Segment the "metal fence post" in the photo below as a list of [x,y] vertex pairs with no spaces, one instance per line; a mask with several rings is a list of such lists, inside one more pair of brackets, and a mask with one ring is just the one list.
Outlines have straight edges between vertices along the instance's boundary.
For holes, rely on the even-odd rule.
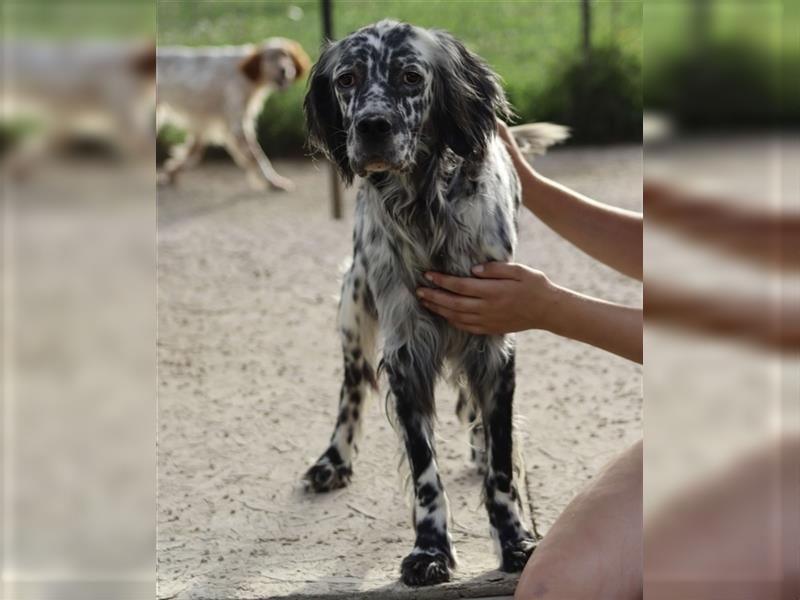
[[591,51],[591,34],[592,24],[590,0],[583,0],[581,7],[582,42],[582,48],[584,61],[588,63]]
[[[342,218],[342,186],[335,166],[331,163],[329,164],[330,174],[331,204],[331,214],[334,219],[339,220]],[[324,42],[331,41],[334,39],[332,17],[332,0],[321,0]]]

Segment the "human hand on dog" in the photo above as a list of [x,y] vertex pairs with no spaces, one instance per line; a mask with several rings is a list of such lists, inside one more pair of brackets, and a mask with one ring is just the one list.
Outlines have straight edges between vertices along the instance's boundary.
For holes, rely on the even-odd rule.
[[540,329],[601,348],[637,362],[642,361],[642,310],[594,298],[554,284],[541,272],[519,264],[495,262],[477,266],[473,270],[474,277],[458,277],[437,273],[426,273],[426,277],[441,289],[417,288],[417,294],[422,304],[430,311],[443,317],[454,327],[476,335],[498,335],[530,329]]
[[516,141],[509,127],[504,121],[497,119],[496,121],[498,134],[515,166],[519,170],[521,164],[529,168],[530,166],[527,162],[522,151]]
[[425,277],[443,289],[419,288],[417,294],[424,307],[446,319],[455,327],[473,334],[496,335],[536,328],[547,328],[548,309],[554,301],[557,289],[543,273],[520,264],[493,262],[473,267],[474,277],[458,277],[432,272]]

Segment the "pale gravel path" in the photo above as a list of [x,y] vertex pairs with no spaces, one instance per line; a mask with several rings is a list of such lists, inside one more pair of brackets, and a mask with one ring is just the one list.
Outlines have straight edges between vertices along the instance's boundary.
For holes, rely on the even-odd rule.
[[[340,264],[350,252],[353,192],[349,190],[345,221],[335,222],[328,217],[327,172],[306,162],[278,163],[278,170],[294,179],[300,191],[290,194],[250,192],[241,173],[227,163],[208,163],[186,175],[177,189],[159,190],[159,598],[284,598],[451,598],[510,593],[516,580],[497,572],[484,511],[479,501],[480,480],[465,463],[465,441],[454,416],[454,394],[445,387],[439,395],[439,454],[456,524],[453,534],[461,562],[454,583],[416,592],[395,583],[400,560],[412,546],[413,536],[397,470],[397,440],[383,413],[382,400],[372,403],[351,487],[316,498],[302,493],[298,478],[324,448],[334,421],[341,374],[339,343],[334,326]],[[536,521],[543,534],[572,496],[612,455],[641,436],[641,368],[595,349],[541,332],[519,334],[517,412]],[[597,199],[641,210],[641,150],[637,147],[559,149],[537,163],[544,173]],[[587,258],[527,213],[521,217],[519,260],[546,271],[558,284],[615,301],[641,304],[641,286]]]

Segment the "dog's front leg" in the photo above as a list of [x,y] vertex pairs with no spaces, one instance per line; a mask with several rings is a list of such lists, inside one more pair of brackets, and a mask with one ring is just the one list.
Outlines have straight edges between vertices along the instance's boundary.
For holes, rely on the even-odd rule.
[[448,530],[449,510],[448,503],[438,471],[436,460],[433,429],[434,411],[433,384],[438,370],[435,357],[410,344],[384,354],[384,362],[390,386],[391,399],[396,413],[397,425],[404,444],[413,482],[414,494],[413,519],[416,536],[414,549],[401,563],[401,575],[403,582],[413,586],[430,585],[448,581],[450,577],[450,569],[455,566],[455,556]]
[[361,434],[367,396],[370,386],[376,387],[375,372],[375,349],[377,333],[377,315],[371,291],[367,285],[364,263],[357,252],[353,264],[343,279],[338,321],[341,338],[344,363],[344,379],[340,391],[338,415],[329,447],[306,473],[304,479],[309,490],[315,492],[324,492],[343,487],[349,483],[352,473],[352,462],[358,450],[358,444]]
[[496,543],[503,571],[512,572],[521,571],[536,545],[536,540],[525,525],[520,494],[514,477],[513,458],[513,398],[515,386],[515,352],[513,346],[505,352],[499,351],[499,344],[485,338],[476,345],[467,370],[474,392],[480,400],[486,439],[487,459],[487,469],[484,482],[485,502],[490,522],[492,536]]
[[276,190],[291,191],[296,187],[291,180],[278,174],[259,143],[256,128],[257,119],[255,115],[251,116],[247,115],[244,120],[240,129],[232,128],[233,136],[233,142],[239,153],[245,157],[243,166],[247,171],[252,185],[257,189],[262,189],[264,180]]

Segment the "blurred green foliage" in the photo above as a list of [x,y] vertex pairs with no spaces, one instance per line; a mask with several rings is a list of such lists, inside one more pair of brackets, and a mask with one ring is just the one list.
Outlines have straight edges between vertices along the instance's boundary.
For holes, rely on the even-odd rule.
[[[641,133],[641,46],[642,4],[638,1],[593,2],[592,39],[597,48],[589,65],[584,65],[580,50],[580,3],[575,1],[553,2],[483,1],[334,0],[334,29],[338,37],[386,17],[425,26],[448,30],[485,58],[503,78],[508,94],[522,122],[546,119],[571,126],[576,140],[588,142],[640,139]],[[298,40],[316,61],[322,36],[319,1],[218,1],[160,0],[158,7],[158,44],[212,45],[245,43],[277,35]],[[302,153],[305,136],[301,106],[305,84],[269,98],[259,121],[259,136],[266,150],[273,155]]]
[[40,126],[33,120],[26,118],[0,121],[0,157],[4,157],[9,150],[10,150],[25,137],[35,132]]
[[4,0],[0,20],[3,27],[3,35],[9,38],[27,38],[70,41],[91,39],[116,40],[155,40],[157,6],[150,0],[126,0],[122,2],[98,0],[81,1],[59,0]]
[[647,3],[644,9],[644,106],[671,114],[681,124],[694,128],[750,128],[777,125],[797,125],[800,121],[800,56],[797,14],[791,12],[789,3],[778,0],[762,0],[758,2],[726,2],[719,0],[702,2],[694,1]]
[[561,71],[557,72],[545,93],[535,98],[538,107],[531,107],[527,114],[534,113],[541,119],[569,124],[572,130],[571,140],[592,143],[639,139],[642,132],[642,95],[640,62],[613,44],[594,48],[587,60],[569,61]]

